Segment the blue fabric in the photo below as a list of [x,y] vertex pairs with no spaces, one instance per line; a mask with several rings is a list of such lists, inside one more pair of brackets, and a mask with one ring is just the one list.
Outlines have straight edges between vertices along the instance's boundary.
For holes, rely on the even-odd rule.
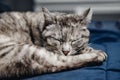
[[[103,22],[99,21],[95,21],[91,23],[89,27],[91,34],[90,41],[91,45],[89,45],[96,49],[100,49],[106,52],[108,56],[106,61],[101,65],[92,66],[90,67],[86,67],[74,70],[66,71],[57,73],[49,74],[42,75],[26,79],[24,80],[120,80],[120,26],[119,22],[113,21],[109,21]],[[111,28],[113,29],[108,29]]]

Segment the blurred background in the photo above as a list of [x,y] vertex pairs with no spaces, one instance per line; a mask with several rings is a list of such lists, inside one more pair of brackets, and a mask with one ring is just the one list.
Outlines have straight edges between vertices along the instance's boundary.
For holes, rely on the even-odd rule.
[[1,3],[5,5],[9,6],[9,8],[13,11],[40,11],[41,7],[46,7],[51,11],[56,11],[72,13],[79,13],[81,9],[87,8],[90,7],[92,8],[94,12],[93,19],[94,20],[120,20],[120,0],[0,0],[0,4]]
[[[84,9],[91,7],[93,11],[92,24],[90,24],[90,28],[100,30],[107,30],[120,32],[120,0],[0,0],[0,12],[13,11],[18,11],[22,12],[31,11],[40,11],[41,9],[41,7],[45,7],[49,9],[51,11],[56,11],[70,13],[78,13],[78,14]],[[105,26],[110,26],[108,27]]]

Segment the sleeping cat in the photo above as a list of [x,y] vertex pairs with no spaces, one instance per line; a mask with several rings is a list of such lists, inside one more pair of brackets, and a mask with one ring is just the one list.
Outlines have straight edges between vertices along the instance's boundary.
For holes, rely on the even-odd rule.
[[87,28],[87,26],[91,19],[92,15],[92,13],[90,9],[85,10],[81,15],[74,14],[70,14],[53,12],[49,12],[47,8],[43,8],[41,12],[28,12],[24,13],[16,12],[8,12],[0,14],[0,76],[1,78],[10,77],[18,77],[22,76],[40,74],[54,72],[71,69],[74,68],[78,68],[84,66],[84,64],[91,62],[102,62],[104,61],[106,57],[106,53],[100,50],[96,50],[88,46],[89,36],[89,32]]

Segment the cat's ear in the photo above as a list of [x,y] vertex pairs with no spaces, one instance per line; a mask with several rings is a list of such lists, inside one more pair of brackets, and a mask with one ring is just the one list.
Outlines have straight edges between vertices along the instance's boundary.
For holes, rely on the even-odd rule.
[[52,14],[47,8],[43,7],[42,10],[44,17],[45,22],[44,23],[44,27],[48,26],[48,25],[53,23],[53,15]]
[[85,19],[89,22],[92,18],[92,16],[93,12],[91,8],[86,9],[83,13],[83,15],[82,15],[84,19]]
[[42,6],[42,11],[46,13],[49,13],[49,10],[47,8],[43,7]]
[[45,20],[47,21],[51,21],[52,17],[51,19],[51,14],[49,10],[46,8],[44,7],[43,6],[42,11],[44,15]]
[[90,22],[91,21],[93,12],[91,8],[87,8],[89,9],[83,9],[85,10],[81,9],[78,13],[78,15],[82,16],[82,19],[81,18],[80,16],[80,20],[86,20],[88,22]]

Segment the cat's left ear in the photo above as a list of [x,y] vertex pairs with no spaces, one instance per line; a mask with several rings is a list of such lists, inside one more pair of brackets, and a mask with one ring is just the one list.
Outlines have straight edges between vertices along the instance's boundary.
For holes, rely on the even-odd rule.
[[86,22],[90,22],[91,21],[93,12],[91,8],[87,8],[89,9],[81,10],[79,14],[78,12],[78,15],[82,16],[82,19],[88,21]]
[[83,13],[83,18],[87,20],[85,21],[89,21],[87,22],[91,21],[93,12],[91,8],[86,9]]

